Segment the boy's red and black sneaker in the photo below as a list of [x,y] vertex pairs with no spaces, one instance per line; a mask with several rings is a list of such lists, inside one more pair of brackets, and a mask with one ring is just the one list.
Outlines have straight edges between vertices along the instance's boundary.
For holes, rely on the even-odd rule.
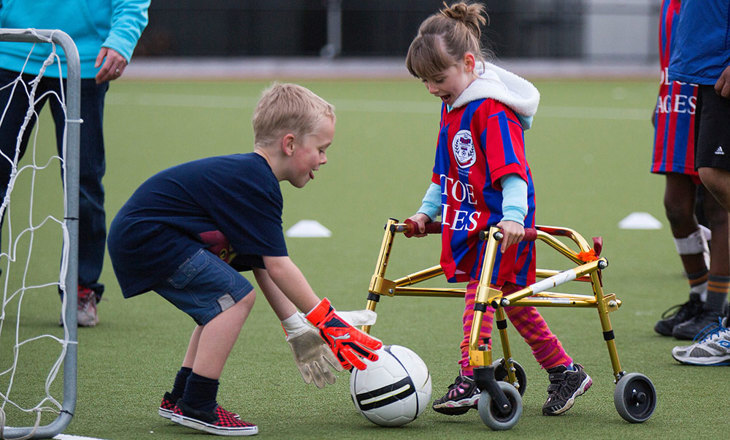
[[[158,409],[158,413],[162,418],[170,419],[174,411],[176,405],[176,401],[173,397],[171,393],[165,392],[160,405]],[[221,412],[222,411],[229,413],[229,417],[232,417],[240,420],[240,415],[233,413],[221,408]]]
[[243,421],[235,418],[235,414],[228,411],[217,405],[213,411],[207,412],[196,410],[188,406],[181,400],[179,400],[170,419],[173,422],[188,427],[213,434],[225,436],[241,436],[254,435],[258,433],[258,427],[254,424]]
[[169,420],[174,412],[175,406],[175,402],[172,395],[168,392],[165,392],[160,405],[158,409],[158,415]]

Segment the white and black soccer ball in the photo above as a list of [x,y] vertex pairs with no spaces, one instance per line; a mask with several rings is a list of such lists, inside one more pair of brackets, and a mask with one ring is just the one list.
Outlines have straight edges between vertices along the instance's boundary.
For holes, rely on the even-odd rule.
[[379,358],[376,362],[366,361],[367,368],[363,370],[354,369],[350,377],[350,390],[353,401],[357,409],[370,421],[381,426],[401,426],[413,421],[422,413],[430,401],[432,388],[430,374],[426,365],[416,353],[406,347],[395,345],[388,345],[377,351]]

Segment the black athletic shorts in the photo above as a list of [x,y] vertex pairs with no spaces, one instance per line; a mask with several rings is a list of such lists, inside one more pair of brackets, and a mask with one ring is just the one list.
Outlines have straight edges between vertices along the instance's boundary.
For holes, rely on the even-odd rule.
[[712,85],[699,85],[695,121],[695,168],[710,167],[730,171],[730,100],[717,95]]

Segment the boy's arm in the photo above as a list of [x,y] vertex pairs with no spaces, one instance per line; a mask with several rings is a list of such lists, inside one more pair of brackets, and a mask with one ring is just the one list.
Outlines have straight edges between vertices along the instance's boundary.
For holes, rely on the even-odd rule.
[[320,335],[333,351],[343,368],[348,369],[354,367],[358,369],[366,369],[366,364],[359,358],[364,358],[374,361],[379,358],[374,352],[382,347],[382,343],[376,339],[355,328],[339,316],[326,298],[320,301],[299,269],[288,256],[263,256],[264,264],[271,279],[278,288],[299,310],[308,312],[305,318],[320,330]]
[[255,268],[253,270],[257,283],[261,289],[270,305],[281,322],[298,312],[296,306],[283,294],[270,277],[268,273],[265,269]]
[[320,301],[315,293],[300,270],[288,256],[264,256],[263,259],[268,274],[273,282],[294,305],[298,309],[304,312],[312,310]]
[[305,383],[313,383],[319,388],[323,388],[328,384],[334,384],[336,379],[331,370],[344,371],[339,363],[324,341],[319,337],[319,332],[309,325],[304,316],[276,285],[270,277],[265,269],[254,268],[254,274],[258,284],[275,313],[281,322],[288,342],[293,353],[294,359]]

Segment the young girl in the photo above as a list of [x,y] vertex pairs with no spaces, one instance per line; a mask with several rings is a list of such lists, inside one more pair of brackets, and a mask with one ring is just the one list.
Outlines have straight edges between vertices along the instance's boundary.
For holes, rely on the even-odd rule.
[[[480,231],[496,224],[504,233],[491,281],[492,285],[507,294],[535,282],[535,251],[533,242],[519,242],[524,235],[524,226],[534,227],[535,202],[533,181],[525,155],[523,129],[529,128],[539,102],[539,92],[531,83],[486,61],[480,45],[480,26],[485,24],[484,7],[479,4],[456,3],[427,18],[422,24],[408,51],[406,65],[412,75],[422,80],[428,91],[443,102],[432,182],[417,213],[409,218],[417,224],[421,237],[426,223],[442,215],[442,245],[441,264],[449,282],[467,282],[463,320],[464,339],[461,343],[460,374],[444,396],[434,401],[433,410],[450,415],[464,414],[471,408],[476,408],[480,392],[476,386],[468,357],[468,347],[476,290],[480,274],[484,243],[477,238]],[[536,359],[549,374],[548,398],[543,407],[544,415],[559,415],[571,408],[576,397],[583,394],[593,383],[579,364],[574,364],[535,307],[505,307],[508,317],[530,346]],[[490,306],[484,316],[480,337],[490,338],[494,310]]]

